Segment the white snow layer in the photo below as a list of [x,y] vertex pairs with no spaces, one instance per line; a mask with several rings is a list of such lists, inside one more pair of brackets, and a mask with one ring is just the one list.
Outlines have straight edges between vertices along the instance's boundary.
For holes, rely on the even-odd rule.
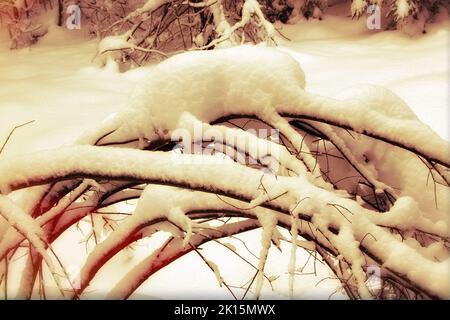
[[[240,114],[255,115],[269,123],[273,123],[279,113],[322,120],[382,139],[396,145],[400,144],[417,151],[419,155],[446,165],[450,164],[448,143],[423,123],[407,116],[411,112],[400,98],[386,89],[378,87],[371,87],[361,90],[359,95],[337,100],[310,94],[304,91],[304,73],[295,60],[288,55],[275,49],[252,46],[241,46],[236,48],[183,53],[170,58],[155,66],[150,72],[146,81],[139,86],[132,101],[132,106],[106,123],[97,136],[105,136],[97,142],[103,144],[146,138],[149,142],[159,138],[167,138],[178,127],[178,123],[183,113],[188,112],[205,122],[210,122],[225,116]],[[405,116],[392,117],[400,112],[404,113],[407,109]],[[86,138],[88,143],[95,143]]]
[[[122,75],[93,68],[79,68],[89,63],[86,53],[94,53],[94,44],[85,44],[74,38],[65,39],[63,47],[51,42],[51,38],[37,47],[20,51],[16,55],[0,51],[1,82],[0,119],[0,132],[5,136],[14,125],[34,118],[38,122],[17,131],[1,157],[19,154],[27,150],[42,149],[73,141],[80,129],[89,127],[108,113],[121,109],[126,104],[128,91],[135,82],[142,82],[134,99],[134,107],[123,112],[136,122],[123,122],[123,116],[119,115],[106,122],[106,127],[119,124],[120,128],[111,138],[123,137],[152,138],[166,135],[177,126],[183,112],[188,110],[202,121],[209,121],[219,116],[244,109],[250,113],[270,118],[274,107],[280,111],[293,112],[301,105],[307,116],[326,116],[342,124],[353,124],[356,129],[370,128],[392,140],[410,145],[418,143],[426,153],[441,161],[448,161],[448,144],[419,122],[404,102],[387,90],[370,87],[359,97],[353,92],[347,94],[345,103],[304,93],[304,75],[295,60],[273,49],[256,50],[250,47],[210,54],[194,53],[171,59],[149,71],[147,79],[142,80],[143,70],[130,72]],[[447,33],[442,30],[413,41],[396,34],[382,34],[354,39],[354,35],[339,39],[327,40],[323,38],[308,42],[308,37],[314,38],[316,31],[298,30],[309,26],[300,24],[298,28],[286,27],[286,32],[294,35],[294,40],[299,39],[298,33],[305,33],[306,42],[293,42],[290,46],[302,54],[286,49],[299,59],[307,72],[308,84],[314,91],[328,95],[336,93],[346,86],[361,82],[361,77],[372,83],[393,87],[433,128],[437,127],[440,134],[447,138],[446,119],[443,115],[447,113],[445,92],[448,73],[445,50]],[[399,182],[402,195],[412,195],[420,205],[430,195],[421,195],[417,184],[425,184],[421,168],[419,180],[401,176],[402,169],[393,177],[377,168],[382,174],[381,180]],[[63,157],[66,168],[80,166],[89,160],[88,150],[81,147],[77,151],[78,157],[74,158],[68,155]],[[398,218],[385,223],[415,223],[400,215],[406,211],[397,209],[403,205],[411,212],[415,212],[414,203],[408,205],[406,200],[399,201],[390,213]],[[398,151],[399,159],[389,163],[415,170],[420,167],[405,152]],[[53,175],[64,169],[47,167],[48,159],[37,154],[32,163],[42,163],[42,175]],[[437,273],[418,281],[438,282],[449,263],[443,263],[438,267],[428,266]],[[435,222],[415,222],[436,232],[449,229],[439,227],[444,221],[438,218]],[[2,176],[2,181],[20,181],[27,173],[10,170],[8,175]],[[386,265],[407,269],[409,263],[390,256]],[[15,160],[3,164],[12,168],[21,164],[32,176],[34,167],[25,165],[26,159],[22,158],[23,163],[15,164]],[[374,62],[387,53],[384,73]],[[415,279],[424,274],[419,270],[413,270],[410,276]],[[404,252],[407,247],[400,247],[385,252]],[[37,137],[38,145],[28,139],[30,133]],[[399,50],[409,57],[404,65]],[[39,68],[39,77],[27,75]],[[423,57],[440,63],[424,63]],[[373,156],[387,158],[384,154],[373,152]],[[161,159],[161,168],[167,164],[167,159]],[[332,37],[334,30],[327,30],[326,34]],[[213,72],[219,68],[224,69],[224,73]],[[434,211],[433,207],[427,204],[425,209]],[[368,71],[362,74],[358,71],[363,68]],[[369,145],[375,148],[381,148],[379,144]],[[58,57],[62,60],[56,63],[54,57]],[[72,156],[74,150],[66,149]],[[104,169],[101,162],[97,168]],[[173,92],[184,92],[175,96]],[[362,100],[364,105],[357,109]],[[210,177],[205,174],[204,182]],[[325,23],[321,28],[331,26]],[[384,234],[376,238],[384,239]]]

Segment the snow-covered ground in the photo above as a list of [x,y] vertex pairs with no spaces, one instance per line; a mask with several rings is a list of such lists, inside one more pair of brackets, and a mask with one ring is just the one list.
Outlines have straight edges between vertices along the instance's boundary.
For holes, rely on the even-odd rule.
[[[120,74],[112,68],[100,69],[92,63],[95,53],[96,41],[87,41],[76,31],[53,29],[36,47],[10,52],[5,38],[0,41],[0,145],[14,126],[33,120],[34,122],[17,130],[0,156],[4,158],[37,150],[52,148],[71,143],[86,129],[94,126],[110,114],[126,107],[133,88],[147,73],[146,67]],[[279,25],[280,30],[290,41],[279,38],[280,49],[287,51],[299,61],[306,74],[306,90],[329,96],[337,95],[346,88],[358,84],[375,84],[387,87],[405,100],[420,118],[444,138],[449,140],[448,122],[449,102],[449,22],[433,26],[427,34],[412,38],[400,32],[379,32],[366,30],[364,21],[353,22],[346,18],[328,16],[322,21],[301,21],[295,25]],[[194,252],[186,256],[151,277],[132,297],[139,298],[231,298],[229,292],[218,284],[214,275]],[[118,275],[137,263],[160,239],[156,239],[149,243],[138,245],[115,258],[100,273],[89,288],[87,296],[98,298],[119,279]],[[307,268],[296,279],[296,298],[326,298],[335,292],[337,282],[326,268],[310,259]],[[242,286],[255,272],[223,247],[208,243],[204,251],[210,260],[221,266],[221,273],[229,285]],[[280,277],[273,282],[274,292],[267,285],[263,292],[262,298],[287,298],[289,252],[290,244],[284,243],[281,252],[271,249],[267,266],[267,274]],[[80,234],[75,230],[62,236],[54,247],[64,264],[75,266],[84,255],[84,244],[72,245],[80,241]],[[253,253],[259,253],[259,230],[241,235]],[[229,240],[247,257],[255,261],[239,241]],[[299,266],[308,260],[307,254],[299,254]],[[343,294],[337,293],[332,298],[342,298]],[[316,266],[317,276],[311,275]]]

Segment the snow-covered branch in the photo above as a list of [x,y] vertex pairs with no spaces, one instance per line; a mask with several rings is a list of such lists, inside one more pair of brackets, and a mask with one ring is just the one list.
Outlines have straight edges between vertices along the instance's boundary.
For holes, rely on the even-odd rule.
[[[374,265],[382,270],[395,285],[419,297],[448,298],[450,270],[448,203],[449,144],[418,119],[401,99],[385,89],[368,87],[351,91],[348,97],[337,99],[318,96],[304,91],[304,73],[291,57],[275,49],[253,46],[243,46],[235,48],[179,54],[151,68],[148,81],[140,84],[130,107],[81,136],[76,145],[0,160],[0,202],[1,224],[0,259],[8,263],[17,248],[25,243],[32,244],[22,279],[23,297],[30,298],[43,260],[50,266],[51,244],[66,230],[84,218],[97,214],[104,214],[130,199],[139,200],[134,210],[126,214],[90,252],[81,270],[80,287],[71,294],[75,297],[81,296],[101,268],[126,247],[161,230],[172,233],[171,246],[164,246],[152,253],[118,283],[111,293],[111,297],[128,298],[145,279],[181,256],[197,249],[203,243],[258,227],[262,227],[261,248],[254,285],[257,298],[265,281],[264,269],[270,247],[283,239],[277,228],[284,228],[291,233],[290,288],[293,293],[297,249],[301,248],[318,253],[340,280],[348,295],[353,298],[369,298],[377,296],[369,289],[367,269]],[[264,127],[266,134],[246,131],[245,126],[223,120],[237,117],[255,118],[255,125]],[[221,284],[226,284],[216,265],[200,254]],[[355,182],[341,183],[340,171],[355,174]],[[272,141],[265,128],[274,129],[282,138],[278,141]],[[231,218],[219,226],[205,220],[221,217]],[[168,146],[164,151],[151,151],[155,143]],[[11,192],[19,190],[23,194],[14,203]],[[98,227],[92,220],[92,233],[95,238]],[[301,121],[305,126],[294,126],[295,121]],[[188,149],[192,145],[200,146],[198,150]],[[229,150],[235,154],[225,158]],[[434,184],[428,185],[430,174]]]

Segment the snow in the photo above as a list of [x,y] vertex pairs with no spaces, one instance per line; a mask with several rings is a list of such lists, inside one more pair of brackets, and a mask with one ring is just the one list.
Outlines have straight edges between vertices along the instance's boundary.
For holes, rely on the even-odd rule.
[[209,260],[206,260],[207,265],[209,266],[214,273],[217,280],[221,287],[224,281],[220,273],[219,267],[213,262]]
[[[314,186],[306,176],[292,177],[281,177],[261,180],[259,170],[245,168],[233,163],[228,164],[230,169],[217,171],[214,166],[173,165],[170,161],[172,155],[162,152],[147,153],[143,151],[108,147],[76,146],[33,154],[32,161],[26,156],[2,161],[0,169],[11,174],[2,176],[1,184],[4,188],[23,186],[53,177],[70,175],[83,172],[101,177],[120,177],[129,176],[141,181],[174,181],[182,185],[213,190],[227,190],[233,194],[257,200],[250,202],[250,208],[267,201],[285,208],[289,206],[288,194],[311,198],[312,206],[302,208],[302,213],[313,215],[313,221],[321,227],[323,233],[328,234],[328,224],[344,228],[342,216],[351,223],[358,222],[355,228],[357,239],[361,240],[369,232],[385,238],[392,238],[387,232],[383,233],[362,221],[370,211],[362,208],[350,200]],[[190,221],[183,213],[189,209],[201,208],[207,203],[211,206],[211,200],[203,202],[201,196],[184,191],[184,193],[197,200],[187,208],[177,209],[185,201],[184,197],[175,197],[176,202],[171,202],[166,188],[151,186],[146,196],[141,198],[135,213],[123,223],[103,242],[97,245],[81,272],[82,289],[89,283],[90,278],[97,270],[99,261],[110,258],[112,253],[127,245],[126,241],[137,231],[139,226],[163,216],[168,211],[168,219],[178,225],[187,232],[187,240],[191,232]],[[278,219],[272,214],[256,212],[256,216],[263,227],[262,246],[258,269],[259,271],[255,295],[259,296],[262,285],[262,276],[270,244],[275,234],[274,226]],[[363,284],[362,261],[352,252],[357,252],[358,245],[351,249],[348,239],[344,240],[340,237],[331,236],[343,256],[349,260],[354,274],[358,274],[357,280]],[[404,207],[404,202],[399,202],[388,214],[410,210],[409,206]],[[262,181],[269,194],[277,194],[276,198],[269,198],[257,190]],[[329,204],[347,209],[345,213],[339,211],[340,215],[329,209]],[[396,254],[399,260],[402,252],[406,256],[409,252],[397,244]],[[247,177],[239,186],[234,186],[233,182],[238,176]],[[407,273],[414,280],[418,279],[423,271],[417,270],[413,274]],[[120,159],[114,166],[107,166],[109,157]],[[447,287],[435,288],[436,295],[443,295]],[[409,223],[410,216],[405,214],[398,223]],[[404,269],[403,265],[395,262],[392,267]],[[428,289],[433,282],[423,282],[423,286]],[[211,181],[206,178],[214,174],[217,180]],[[379,254],[379,246],[369,248]],[[360,289],[361,296],[368,294]],[[445,276],[443,272],[439,270],[439,276]],[[35,168],[40,168],[39,172],[35,173]],[[19,168],[23,168],[18,176]],[[393,223],[397,223],[394,215]],[[54,161],[55,165],[48,165]],[[244,206],[243,210],[250,209]]]
[[344,258],[349,262],[353,276],[356,278],[358,286],[358,291],[362,299],[368,299],[371,297],[367,287],[365,283],[366,279],[366,275],[363,267],[364,263],[364,256],[360,252],[359,248],[360,242],[356,240],[353,234],[353,230],[351,230],[350,226],[346,225],[341,227],[339,231],[339,236],[329,235],[333,238],[337,248]]
[[398,19],[402,19],[408,16],[411,9],[408,0],[400,0],[396,2],[396,14],[398,17]]
[[360,16],[364,13],[367,6],[367,4],[366,0],[352,0],[351,8],[351,12],[352,16]]
[[[232,155],[239,161],[245,161],[243,154],[248,155],[253,159],[262,163],[267,159],[276,158],[280,160],[270,166],[273,173],[282,172],[285,170],[294,172],[298,174],[305,170],[304,166],[287,150],[279,145],[278,140],[274,141],[259,139],[265,132],[261,131],[251,130],[242,131],[242,130],[227,127],[223,125],[212,125],[204,123],[197,119],[189,113],[183,113],[180,118],[177,129],[172,132],[171,140],[177,142],[181,139],[180,146],[186,154],[196,150],[190,147],[192,143],[201,141],[202,137],[206,141],[211,140],[215,143],[227,145],[226,153],[224,153],[225,159],[220,159],[220,163],[230,160]],[[186,160],[180,157],[180,163]],[[285,166],[280,166],[280,161]],[[233,146],[238,150],[233,150]]]
[[[130,108],[105,125],[104,133],[112,127],[117,130],[100,140],[98,144],[106,144],[110,141],[126,141],[142,137],[148,140],[153,139],[175,129],[182,114],[186,111],[191,113],[202,121],[207,122],[217,119],[234,111],[245,109],[248,114],[260,114],[270,111],[270,101],[285,101],[287,97],[282,95],[295,90],[304,86],[304,75],[297,62],[293,59],[275,49],[250,46],[243,46],[238,49],[233,48],[210,51],[195,51],[174,56],[155,66],[148,74],[147,78],[136,90],[133,96]],[[291,91],[287,88],[284,92],[275,91],[271,95],[268,89],[272,87],[282,88],[288,82]],[[184,95],[173,95],[173,92],[184,92]],[[219,75],[214,71],[223,70]],[[262,84],[262,74],[266,78]],[[172,110],[168,114],[165,110]],[[258,94],[254,95],[255,89]],[[96,135],[101,136],[101,132]],[[245,75],[246,79],[241,78]]]
[[46,246],[44,240],[44,232],[36,222],[30,216],[25,213],[11,201],[11,200],[4,196],[0,196],[0,213],[5,220],[14,228],[19,232],[25,236],[40,252],[45,252],[45,248]]
[[[0,80],[1,110],[7,117],[2,116],[0,120],[1,137],[5,137],[14,125],[32,120],[36,122],[16,131],[13,137],[14,143],[25,143],[24,148],[12,148],[8,144],[1,157],[22,153],[26,151],[40,150],[62,144],[72,144],[80,132],[94,125],[109,113],[120,110],[127,102],[127,96],[136,80],[133,74],[123,74],[113,73],[90,66],[91,61],[95,54],[96,43],[88,42],[70,33],[57,31],[53,38],[44,39],[39,46],[17,52],[5,50],[4,45],[0,54],[1,74]],[[37,137],[30,142],[29,136]],[[67,41],[67,45],[59,45]],[[63,126],[56,125],[64,122]],[[45,91],[45,95],[40,94]]]
[[[365,225],[364,230],[371,233],[376,241],[369,237],[366,238],[365,243],[370,248],[375,249],[372,246],[375,241],[380,247],[373,252],[379,257],[386,260],[382,267],[395,269],[405,273],[410,279],[431,290],[432,295],[444,297],[448,297],[450,292],[450,282],[448,282],[450,270],[450,259],[438,262],[425,259],[417,252],[408,246],[398,241],[392,241],[393,236],[386,232],[382,232],[374,227],[368,225],[363,216],[358,216],[358,219],[354,221],[360,226]],[[421,261],[420,265],[415,262],[418,257]],[[364,237],[361,232],[358,237]]]
[[236,247],[231,243],[223,243],[223,245],[229,249],[234,252],[237,252]]
[[262,226],[261,245],[261,249],[259,257],[258,272],[256,280],[256,286],[255,293],[257,300],[260,297],[264,279],[264,275],[267,258],[271,244],[272,239],[276,229],[277,223],[277,219],[275,215],[271,214],[258,214],[258,220]]
[[[9,225],[15,229],[27,239],[32,247],[40,254],[48,268],[60,292],[64,297],[65,295],[62,289],[60,277],[50,256],[47,251],[48,244],[47,243],[43,231],[37,222],[24,212],[8,198],[4,196],[0,196],[0,215],[7,221]],[[2,238],[2,244],[8,246],[8,241],[14,241],[14,234],[12,238],[8,237]],[[25,281],[27,279],[25,274]]]
[[289,275],[289,289],[291,297],[293,297],[294,293],[295,278],[296,264],[297,258],[296,260],[297,246],[301,242],[297,240],[298,234],[298,213],[294,211],[295,212],[291,212],[292,217],[291,234],[291,247],[289,263],[288,269]]
[[[13,53],[0,51],[1,84],[0,119],[0,135],[5,136],[14,125],[32,119],[36,122],[17,131],[0,157],[8,160],[2,162],[2,182],[26,180],[26,176],[36,176],[35,168],[39,168],[40,178],[53,176],[96,164],[96,169],[102,172],[106,165],[99,160],[113,156],[119,163],[109,172],[138,174],[139,165],[151,172],[146,164],[153,161],[159,164],[154,176],[178,177],[182,180],[198,178],[199,186],[213,174],[222,186],[239,180],[239,173],[232,177],[213,169],[199,176],[196,168],[191,168],[191,177],[186,165],[177,172],[169,172],[170,157],[141,155],[138,150],[128,159],[124,150],[106,150],[93,161],[89,160],[98,154],[86,146],[71,147],[50,153],[46,156],[37,153],[31,160],[11,156],[72,143],[83,129],[96,126],[107,114],[118,111],[118,115],[107,121],[105,128],[123,120],[121,112],[128,103],[129,92],[135,83],[143,84],[135,96],[133,110],[142,111],[143,116],[136,112],[138,123],[122,123],[121,131],[109,138],[126,137],[153,138],[155,133],[146,130],[149,120],[158,135],[166,135],[163,130],[176,128],[185,110],[189,109],[199,119],[206,121],[242,107],[242,101],[252,102],[248,110],[261,115],[269,109],[252,110],[252,106],[268,105],[267,101],[287,101],[293,96],[283,91],[272,97],[252,86],[242,88],[242,74],[256,80],[263,74],[273,74],[262,87],[270,89],[274,86],[304,88],[304,75],[296,61],[273,49],[265,49],[271,58],[258,67],[258,72],[241,67],[255,59],[255,48],[246,48],[241,52],[230,50],[228,58],[215,62],[215,54],[194,53],[168,60],[165,64],[120,74],[112,70],[87,67],[95,53],[95,42],[86,43],[75,35],[58,44],[58,30],[51,30],[52,36],[36,47]],[[362,82],[386,86],[403,98],[411,107],[414,113],[398,97],[383,89],[359,89],[346,94],[353,106],[363,98],[354,96],[358,92],[375,91],[374,100],[358,113],[368,113],[356,126],[373,128],[379,134],[380,128],[392,130],[386,134],[391,139],[398,138],[398,131],[407,130],[408,140],[404,143],[419,142],[426,145],[423,151],[441,160],[448,160],[448,144],[417,122],[414,112],[448,141],[447,106],[448,72],[446,54],[448,31],[443,27],[419,39],[411,40],[397,33],[362,35],[354,31],[338,34],[346,25],[341,21],[334,30],[326,29],[337,24],[334,17],[326,18],[319,27],[326,31],[324,36],[317,37],[316,22],[284,27],[283,31],[295,41],[283,49],[299,60],[307,76],[306,92],[335,97],[344,88]],[[448,259],[441,255],[439,264],[433,263],[425,264],[432,272],[426,274],[421,270],[407,271],[411,261],[401,259],[413,252],[409,246],[399,246],[385,252],[398,252],[398,257],[388,257],[386,268],[398,268],[425,286],[437,283],[435,294],[442,295],[448,288],[441,279],[448,277]],[[414,221],[411,215],[403,216],[407,210],[417,213],[422,209],[410,198],[401,198],[387,214],[397,218],[389,221],[394,226],[404,224],[421,226],[432,232],[443,234],[449,229],[443,214],[434,220]],[[388,178],[382,168],[376,168],[377,175],[372,178],[382,181],[403,181],[400,196],[412,196],[431,211],[429,219],[437,212],[445,212],[445,207],[435,211],[424,198],[430,199],[428,192],[417,191],[417,184],[425,185],[426,169],[422,168],[417,177],[410,181],[398,176]],[[259,265],[259,270],[282,270],[279,274],[285,273],[290,257],[278,256],[279,261],[271,265],[267,247],[272,237],[264,233],[261,254],[265,262]],[[189,68],[199,57],[212,68],[230,68],[230,74],[236,74],[236,78],[224,79],[211,77],[211,69],[202,74],[191,72]],[[164,296],[158,289],[164,288],[164,279],[173,277],[176,271],[169,271],[152,279],[147,292]],[[396,163],[405,167],[410,171],[417,170],[419,162],[406,153],[398,151]],[[192,110],[188,104],[198,103],[203,90],[211,90],[211,96],[217,99],[202,104],[203,110]],[[259,184],[259,175],[253,179],[242,182],[243,186],[255,185],[253,192],[244,195],[250,200],[257,199],[261,202],[268,201],[254,192]],[[185,214],[186,207],[179,211],[172,211],[172,219],[190,233]],[[331,110],[320,111],[321,105],[315,104],[316,95],[300,95],[301,101],[311,101],[310,110],[325,116]],[[368,221],[360,221],[359,239],[366,236]],[[324,105],[337,109],[346,107],[336,101],[325,99]],[[56,168],[48,166],[49,158],[59,158],[64,166]],[[262,290],[262,297],[278,295],[262,287],[262,276],[257,291]],[[223,80],[237,85],[229,88],[230,95],[223,96]],[[170,94],[182,90],[191,98],[186,101]],[[304,281],[297,281],[296,291],[305,294]],[[370,157],[385,157],[384,152],[371,152]],[[243,60],[238,73],[232,61]],[[273,65],[273,55],[280,57],[281,65]],[[373,63],[385,55],[384,66]],[[221,110],[220,106],[234,105],[236,109]],[[372,231],[379,242],[386,236]],[[221,266],[224,258],[210,258]],[[445,204],[445,190],[440,190],[441,201]],[[382,217],[371,217],[371,221],[384,222]],[[183,77],[172,74],[175,69],[181,70]],[[258,92],[245,100],[247,91]],[[269,224],[266,216],[260,219],[262,225]],[[442,248],[429,247],[429,251],[441,252]],[[389,100],[391,108],[379,109]],[[224,292],[208,288],[220,297]],[[381,148],[381,144],[372,144],[368,148]],[[393,242],[389,238],[385,244],[390,248]],[[161,214],[156,205],[151,212]],[[426,136],[425,142],[419,141],[419,135]],[[198,276],[192,279],[206,285]],[[430,140],[439,142],[435,145],[428,145]],[[137,163],[134,173],[130,163]],[[339,121],[345,124],[347,120],[340,116]],[[354,259],[352,252],[343,255]],[[374,247],[377,254],[387,255]],[[96,285],[102,289],[101,281],[97,280]],[[105,250],[106,243],[97,250]],[[165,105],[156,107],[162,100]],[[18,167],[26,169],[18,173]],[[136,111],[125,110],[125,114]],[[362,154],[371,150],[360,150]],[[63,257],[64,246],[60,246]],[[440,62],[431,64],[426,61]]]
[[[20,221],[21,220],[27,221],[28,227],[29,232],[24,232],[25,229],[18,229],[19,232],[13,229],[8,229],[3,235],[1,244],[2,244],[0,251],[0,257],[2,258],[12,249],[20,243],[27,234],[31,233],[35,233],[43,237],[43,232],[41,228],[45,226],[52,219],[63,214],[65,209],[67,209],[72,202],[74,200],[81,196],[82,193],[86,191],[89,186],[88,182],[82,182],[74,191],[74,192],[62,200],[55,206],[37,219],[37,224],[34,219],[30,219],[30,216],[24,213],[20,214],[19,212]],[[14,226],[14,222],[10,225]],[[35,230],[32,230],[33,226]],[[17,220],[18,218],[14,219]]]
[[[449,144],[426,125],[416,119],[392,117],[393,112],[384,110],[388,105],[397,110],[405,109],[404,102],[389,90],[379,87],[363,90],[364,95],[337,100],[323,97],[303,91],[304,83],[304,73],[295,60],[275,49],[252,46],[240,46],[227,49],[188,52],[174,56],[158,64],[149,73],[147,81],[139,85],[130,108],[119,114],[98,131],[96,137],[103,137],[97,142],[101,145],[113,143],[145,139],[151,141],[169,136],[178,127],[177,123],[184,112],[189,112],[206,123],[233,114],[242,114],[255,115],[281,131],[294,146],[300,146],[303,138],[287,127],[287,121],[280,117],[276,112],[294,116],[303,116],[348,128],[372,137],[379,138],[392,144],[413,150],[426,159],[449,166],[448,154]],[[305,159],[306,164],[311,171],[313,159]],[[173,92],[183,92],[183,95],[174,95]],[[215,70],[221,70],[220,75]]]
[[152,11],[154,10],[166,2],[165,0],[147,0],[144,5],[128,15],[127,17],[122,20],[127,20],[137,16],[143,13],[147,13]]

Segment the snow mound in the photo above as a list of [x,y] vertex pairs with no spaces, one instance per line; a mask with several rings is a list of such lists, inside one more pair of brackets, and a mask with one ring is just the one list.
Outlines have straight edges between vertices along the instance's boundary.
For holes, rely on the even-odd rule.
[[305,83],[305,76],[297,61],[287,54],[273,48],[244,45],[231,48],[208,51],[195,51],[179,54],[153,67],[149,73],[147,80],[138,85],[129,108],[108,121],[99,129],[84,136],[78,142],[101,145],[138,140],[143,147],[143,142],[169,138],[171,133],[178,127],[182,115],[187,112],[206,123],[231,115],[248,115],[255,116],[270,125],[275,125],[281,115],[288,115],[322,121],[377,138],[389,143],[416,150],[418,154],[438,163],[446,165],[450,164],[448,157],[449,144],[426,125],[419,121],[402,100],[388,90],[375,87],[357,90],[356,95],[339,100],[322,97],[304,91]]
[[[230,113],[241,113],[241,109],[250,114],[258,114],[264,112],[266,108],[271,108],[272,104],[281,102],[287,103],[289,98],[286,94],[302,90],[305,85],[305,76],[297,61],[289,55],[274,48],[246,45],[237,47],[207,51],[195,51],[176,55],[155,66],[149,73],[147,79],[136,88],[130,108],[110,122],[105,130],[120,128],[101,142],[128,140],[132,138],[141,137],[151,140],[157,135],[162,135],[165,131],[175,129],[182,113],[188,111],[201,120],[209,122]],[[275,88],[287,88],[281,91],[273,90]]]

